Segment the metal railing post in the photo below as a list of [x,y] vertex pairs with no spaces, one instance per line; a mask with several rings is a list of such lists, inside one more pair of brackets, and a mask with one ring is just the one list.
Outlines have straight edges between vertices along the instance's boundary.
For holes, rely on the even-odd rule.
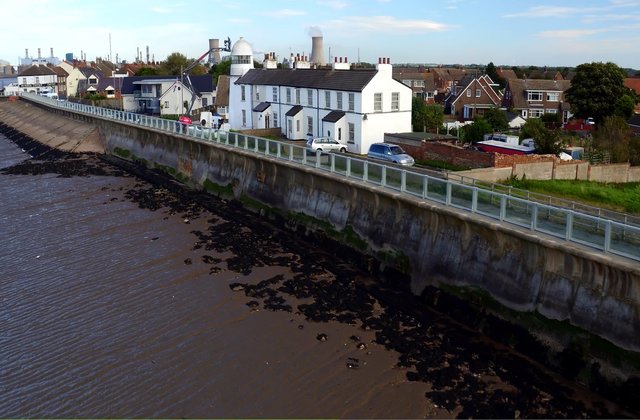
[[406,170],[402,170],[401,175],[401,183],[400,188],[401,192],[406,192]]
[[422,176],[423,182],[423,189],[422,194],[423,198],[428,198],[428,183],[429,177],[424,175]]
[[533,202],[532,201],[531,221],[531,230],[536,232],[537,228],[538,211],[538,207],[537,203]]
[[475,213],[476,211],[477,213],[478,192],[478,188],[474,186],[472,188],[472,196],[471,211]]
[[612,224],[611,220],[607,220],[605,223],[604,247],[603,248],[604,252],[610,252],[611,246],[612,228]]
[[506,218],[507,199],[506,195],[502,194],[500,197],[500,215],[499,217],[500,221],[504,221]]
[[565,224],[566,222],[565,233],[565,240],[570,241],[572,236],[573,226],[573,211],[567,211],[566,214],[566,219]]
[[381,169],[381,179],[380,184],[381,186],[385,186],[387,185],[386,178],[386,170],[387,168],[384,164]]
[[452,193],[452,188],[451,181],[446,181],[446,196],[445,201],[447,205],[451,205]]

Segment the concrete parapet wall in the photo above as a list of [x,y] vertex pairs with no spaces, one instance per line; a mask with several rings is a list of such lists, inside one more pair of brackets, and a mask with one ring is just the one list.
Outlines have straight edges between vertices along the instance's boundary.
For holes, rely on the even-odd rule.
[[623,164],[595,165],[590,166],[588,178],[590,181],[608,183],[626,183],[628,179],[628,173],[630,166],[627,162]]
[[527,179],[544,180],[550,180],[553,172],[554,162],[541,162],[539,163],[527,163],[515,164],[514,167],[513,174],[519,178],[527,177]]
[[536,234],[528,230],[442,205],[287,161],[138,126],[95,118],[86,125],[97,128],[109,153],[126,151],[153,166],[173,168],[196,185],[211,183],[229,187],[236,198],[247,197],[274,208],[306,215],[330,223],[339,231],[348,227],[368,243],[371,254],[400,255],[411,278],[411,290],[419,296],[428,285],[446,284],[483,289],[505,306],[520,311],[536,311],[551,319],[565,320],[610,340],[623,348],[640,351],[640,265],[625,259],[600,253],[579,245]]
[[629,167],[628,182],[640,182],[640,166]]

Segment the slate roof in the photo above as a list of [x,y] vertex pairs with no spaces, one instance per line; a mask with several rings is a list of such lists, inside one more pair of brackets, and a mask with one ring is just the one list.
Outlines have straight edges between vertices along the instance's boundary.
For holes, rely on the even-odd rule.
[[39,76],[52,75],[56,75],[56,74],[52,69],[47,66],[41,66],[33,65],[25,70],[21,73],[19,75],[20,77],[25,76]]
[[326,116],[322,118],[322,121],[327,122],[334,123],[338,121],[345,116],[345,112],[341,111],[334,110],[334,111],[329,112]]
[[[171,75],[155,75],[153,76],[138,76],[126,77],[122,79],[122,86],[121,90],[122,94],[133,94],[137,89],[134,83],[137,82],[149,80],[179,80],[181,76]],[[190,76],[191,82],[196,92],[213,92],[215,89],[212,76],[208,74],[204,75],[196,76]]]
[[251,69],[246,74],[239,78],[235,84],[279,86],[346,91],[361,92],[377,73],[377,71],[371,70],[343,70],[321,69]]
[[303,109],[303,107],[299,105],[295,105],[288,111],[287,111],[285,115],[289,117],[293,117]]
[[268,102],[262,102],[253,108],[253,111],[258,112],[263,112],[269,108],[271,104]]

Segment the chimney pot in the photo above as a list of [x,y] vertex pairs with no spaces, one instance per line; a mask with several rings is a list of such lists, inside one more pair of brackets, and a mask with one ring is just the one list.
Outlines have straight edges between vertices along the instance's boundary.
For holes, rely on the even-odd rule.
[[392,64],[390,63],[390,59],[388,56],[387,58],[387,64]]

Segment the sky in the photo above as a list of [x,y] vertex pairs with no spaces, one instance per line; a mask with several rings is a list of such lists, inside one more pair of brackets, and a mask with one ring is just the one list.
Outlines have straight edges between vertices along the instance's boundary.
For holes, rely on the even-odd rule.
[[110,0],[106,1],[68,0],[0,0],[0,59],[16,65],[27,49],[31,57],[36,58],[40,47],[42,56],[49,56],[52,47],[55,56],[63,60],[67,52],[79,58],[83,52],[90,61],[97,57],[133,61],[140,50],[145,61],[147,45],[151,59],[162,60],[175,51],[196,59],[207,51],[209,38],[231,39],[232,43],[242,37],[252,45],[255,59],[261,61],[265,52],[275,52],[279,62],[293,54],[311,55],[311,35],[322,34],[326,61],[335,56],[347,57],[350,62],[378,63],[378,57],[389,57],[392,64],[487,64],[491,62],[498,66],[552,66],[571,67],[590,62],[612,62],[624,68],[640,69],[640,0],[308,0],[154,0]]

